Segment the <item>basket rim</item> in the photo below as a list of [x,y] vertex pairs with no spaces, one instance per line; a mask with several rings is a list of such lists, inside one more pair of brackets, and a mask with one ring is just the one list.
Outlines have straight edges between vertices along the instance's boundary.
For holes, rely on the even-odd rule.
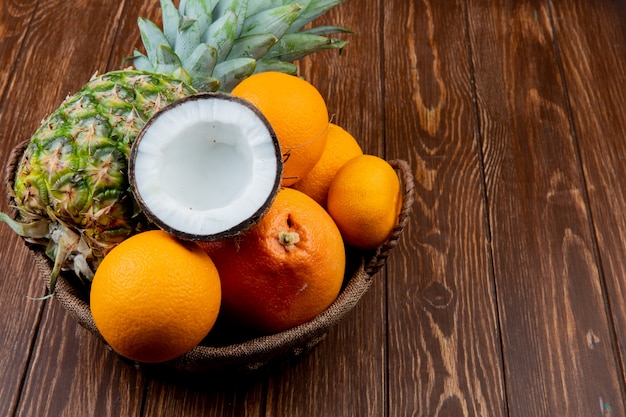
[[[357,269],[351,277],[346,277],[346,282],[339,295],[328,308],[310,321],[280,332],[262,336],[257,336],[244,341],[221,346],[199,345],[187,353],[164,364],[176,370],[201,372],[230,366],[252,370],[259,368],[275,358],[290,352],[298,355],[310,349],[323,339],[328,329],[341,320],[358,302],[371,286],[373,276],[386,264],[389,254],[397,245],[404,229],[407,225],[414,201],[414,179],[409,163],[400,159],[388,161],[398,173],[403,190],[402,205],[397,223],[387,241],[370,254],[361,251]],[[63,271],[57,280],[54,297],[64,307],[77,323],[97,336],[106,344],[93,321],[88,300],[88,294],[73,286]],[[18,144],[12,151],[5,171],[9,201],[13,200],[13,184],[17,167],[28,141]],[[47,288],[52,270],[52,262],[44,253],[40,247],[28,244],[29,249],[33,255]]]

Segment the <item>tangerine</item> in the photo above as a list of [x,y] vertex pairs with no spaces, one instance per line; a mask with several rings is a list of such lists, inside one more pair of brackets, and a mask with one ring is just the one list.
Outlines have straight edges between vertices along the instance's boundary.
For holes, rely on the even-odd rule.
[[318,90],[310,83],[300,77],[278,72],[262,72],[250,76],[237,85],[232,91],[233,95],[246,99],[256,106],[267,119],[277,135],[284,161],[282,183],[283,187],[294,184],[308,173],[315,165],[320,158],[326,144],[329,120],[328,110],[324,99]]
[[311,197],[322,206],[326,208],[327,202],[328,191],[331,182],[336,173],[346,162],[355,157],[364,154],[358,142],[351,134],[341,127],[335,124],[331,123],[329,125],[327,141],[323,152],[319,160],[312,170],[299,181],[293,185],[293,188],[303,192]]
[[328,211],[341,231],[344,240],[349,244],[360,249],[373,249],[381,245],[388,239],[396,224],[401,207],[402,199],[400,191],[400,181],[393,167],[384,159],[371,155],[362,155],[352,159],[342,166],[335,175],[330,185],[328,195]]
[[284,187],[279,193],[265,216],[254,226],[241,236],[212,242],[204,242],[200,244],[215,262],[222,282],[222,310],[220,314],[228,321],[261,333],[277,332],[296,326],[312,319],[328,307],[339,294],[343,281],[346,262],[345,250],[340,232],[332,219],[320,205],[300,191]]
[[219,276],[216,267],[204,251],[193,242],[182,241],[163,231],[154,230],[137,234],[123,241],[106,255],[96,271],[90,291],[90,306],[95,324],[105,341],[120,355],[139,362],[152,363],[167,361],[185,353],[199,344],[212,328],[217,318],[221,296]]

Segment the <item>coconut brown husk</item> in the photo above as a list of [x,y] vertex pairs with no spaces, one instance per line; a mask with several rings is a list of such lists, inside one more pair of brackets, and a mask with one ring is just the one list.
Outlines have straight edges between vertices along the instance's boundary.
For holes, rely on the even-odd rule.
[[[220,330],[216,330],[217,336],[211,335],[202,343],[186,354],[161,365],[172,370],[195,374],[217,372],[251,372],[266,368],[273,364],[299,358],[320,343],[326,336],[330,328],[337,324],[358,302],[369,289],[377,272],[385,265],[390,254],[397,245],[408,222],[414,200],[414,178],[409,164],[402,160],[390,160],[390,164],[396,169],[401,180],[403,191],[403,202],[397,223],[389,239],[374,251],[359,251],[349,248],[348,253],[349,267],[347,271],[343,288],[336,300],[323,312],[308,322],[281,332],[269,335],[252,335],[243,340],[239,339],[220,338]],[[54,297],[67,311],[77,323],[104,341],[95,324],[90,310],[88,289],[78,283],[73,273],[63,271],[57,280]],[[49,286],[53,264],[40,247],[28,244],[45,284]],[[11,201],[15,172],[27,143],[22,143],[13,149],[6,170],[6,177]]]

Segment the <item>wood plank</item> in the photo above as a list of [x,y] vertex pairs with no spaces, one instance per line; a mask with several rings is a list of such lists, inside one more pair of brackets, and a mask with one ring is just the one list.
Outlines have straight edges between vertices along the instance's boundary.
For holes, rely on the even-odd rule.
[[[544,1],[490,1],[488,8],[483,1],[468,1],[471,19],[469,23],[486,178],[488,205],[505,366],[509,416],[592,415],[605,412],[599,404],[623,404],[616,361],[610,344],[596,344],[595,340],[610,340],[612,329],[607,319],[601,282],[594,251],[595,242],[591,233],[583,179],[580,174],[579,157],[572,137],[565,92],[555,49],[549,11]],[[558,9],[559,18],[567,19],[572,10],[564,2]]]
[[[0,415],[12,415],[19,405],[20,393],[26,371],[31,357],[33,340],[36,336],[44,304],[27,299],[44,295],[44,288],[32,259],[23,242],[5,225],[0,225],[0,256],[3,278],[0,282],[0,291],[2,298],[0,305],[0,328],[3,332],[5,341],[0,347],[0,366],[2,370],[3,378],[0,388]],[[28,106],[25,92],[32,88],[36,91],[36,81],[31,73],[25,76],[24,68],[17,63],[18,58],[23,61],[30,54],[28,41],[30,37],[27,31],[40,29],[40,25],[33,23],[34,13],[37,1],[8,1],[0,6],[0,103],[0,122],[4,128],[0,134],[0,149],[3,179],[5,166],[11,150],[15,144],[31,135],[42,116],[36,114],[37,105],[46,101],[29,93],[32,103]],[[3,180],[0,186],[0,210],[8,212],[7,196],[8,191]],[[28,120],[35,121],[31,125]]]
[[364,416],[385,416],[386,382],[386,362],[385,358],[386,338],[386,321],[384,313],[384,275],[378,274],[373,285],[356,306],[338,325],[331,329],[327,337],[298,363],[285,367],[269,380],[267,394],[266,416],[311,416],[315,415],[339,417]]
[[[17,407],[25,373],[32,353],[32,341],[36,335],[42,310],[42,305],[27,298],[43,294],[37,271],[33,268],[31,259],[22,241],[16,237],[7,226],[0,226],[0,238],[3,243],[0,247],[0,260],[4,261],[2,271],[4,279],[0,280],[0,292],[3,296],[3,301],[0,306],[0,327],[4,334],[5,342],[0,347],[0,367],[3,371],[3,382],[0,386],[0,415],[12,415]],[[4,96],[13,78],[13,73],[17,58],[21,50],[36,4],[33,0],[21,2],[4,2],[0,7],[0,98],[0,115],[12,110]],[[15,142],[3,132],[0,136],[0,150],[3,167]],[[3,180],[0,186],[1,195],[0,210],[7,212],[8,206],[6,200],[7,190]]]
[[354,34],[336,36],[348,41],[347,46],[340,52],[335,50],[319,52],[308,56],[298,62],[300,73],[318,89],[326,101],[331,121],[339,125],[352,134],[362,147],[364,152],[384,157],[383,127],[381,123],[383,114],[382,99],[383,91],[381,69],[383,39],[380,39],[382,7],[382,1],[372,1],[359,4],[353,1],[346,1],[318,19],[314,25],[338,25],[353,30]]
[[[0,327],[7,341],[0,346],[0,415],[27,415],[346,416],[444,415],[469,416],[625,415],[624,370],[626,335],[626,261],[626,190],[623,186],[626,123],[621,116],[626,97],[626,2],[609,0],[557,2],[550,0],[461,0],[445,1],[346,2],[321,19],[323,23],[338,23],[357,30],[343,54],[325,52],[300,62],[302,73],[322,90],[335,121],[354,134],[366,152],[410,161],[417,180],[416,211],[386,270],[376,276],[373,288],[343,322],[331,330],[326,340],[299,362],[233,386],[218,380],[170,380],[167,376],[133,368],[74,322],[56,301],[29,301],[28,296],[43,296],[43,284],[23,243],[5,226],[0,226]],[[4,163],[12,146],[31,135],[42,118],[97,71],[115,70],[140,42],[136,24],[137,16],[159,19],[158,2],[59,1],[9,0],[0,4],[0,161]],[[8,209],[4,197],[0,209]]]
[[[330,331],[326,339],[297,364],[285,369],[268,380],[266,416],[381,416],[385,415],[386,387],[385,377],[386,369],[385,349],[386,345],[385,291],[386,275],[383,271],[376,275],[369,291],[347,317]],[[349,1],[333,9],[319,20],[317,24],[336,24],[355,30],[356,34],[343,37],[350,42],[341,54],[331,51],[315,54],[300,62],[301,74],[319,89],[326,102],[335,123],[343,127],[357,139],[365,152],[384,156],[382,113],[382,77],[380,63],[382,58],[381,17],[384,1],[357,2]]]
[[[29,372],[25,379],[22,393],[20,386],[23,377],[19,375],[6,375],[6,385],[20,401],[16,406],[18,415],[75,415],[74,410],[79,410],[81,415],[138,415],[144,390],[142,381],[136,372],[126,372],[127,365],[105,354],[106,350],[100,341],[81,329],[54,300],[43,303],[29,302],[24,308],[24,295],[43,296],[44,286],[21,240],[2,226],[2,235],[10,244],[11,255],[22,272],[15,277],[24,283],[7,285],[7,302],[2,302],[2,316],[13,317],[26,336],[11,338],[15,344],[6,348],[7,354],[1,356],[15,359],[17,366],[30,363]],[[78,90],[108,60],[123,1],[112,7],[110,2],[102,0],[69,2],[55,1],[39,2],[15,68],[14,79],[6,93],[5,102],[21,104],[12,108],[4,107],[0,119],[6,135],[2,146],[12,146],[31,136],[43,118],[57,107],[67,94]],[[37,318],[41,308],[45,316],[35,339],[31,329],[39,324]],[[11,323],[3,324],[3,331],[11,331]],[[30,345],[34,342],[32,349],[34,357],[30,358]],[[53,395],[48,396],[48,389]]]
[[0,415],[11,416],[18,405],[23,381],[32,353],[32,342],[37,333],[43,305],[26,297],[38,297],[43,295],[43,288],[38,273],[32,266],[32,260],[23,243],[14,237],[7,227],[1,226],[0,231],[0,238],[3,243],[0,247],[0,259],[3,265],[0,286],[1,301],[0,308],[0,328],[2,332],[4,341],[0,346],[0,369],[2,369],[2,382],[0,386]]
[[164,373],[152,375],[147,390],[143,416],[230,417],[246,416],[247,417],[264,416],[265,392],[265,383],[262,378],[254,377],[241,377],[235,384],[231,379],[232,375],[227,377],[210,375],[192,376],[178,376],[173,379]]
[[5,1],[0,6],[0,97],[2,97],[13,72],[15,62],[21,48],[29,26],[36,4],[36,0],[17,0],[15,1]]
[[389,351],[389,415],[468,416],[506,416],[498,323],[490,258],[482,173],[473,110],[470,59],[467,43],[465,1],[447,2],[387,2],[385,9],[385,37],[395,40],[385,44],[385,141],[389,157],[408,159],[415,171],[416,183],[416,202],[406,238],[402,239],[397,259],[390,267],[388,287]]
[[141,415],[142,403],[146,379],[142,372],[130,364],[123,362],[96,337],[78,325],[61,306],[53,300],[49,300],[41,326],[29,372],[24,382],[24,387],[18,415],[31,416],[72,416],[132,417]]
[[[186,378],[172,378],[166,373],[149,373],[143,415],[150,416],[155,415],[170,416],[201,416],[205,417],[216,416],[261,416],[265,401],[265,384],[262,380],[244,381],[237,386],[209,375]],[[160,25],[161,17],[159,2],[143,2],[131,1],[126,4],[108,65],[111,70],[128,66],[122,64],[123,59],[131,55],[134,48],[143,49],[137,25],[137,17],[144,17]]]
[[[626,190],[622,185],[626,176],[624,157],[626,153],[626,122],[622,116],[626,99],[626,87],[623,78],[626,73],[626,2],[597,1],[592,4],[584,1],[574,1],[564,13],[561,6],[551,2],[557,40],[563,63],[565,82],[568,89],[576,141],[579,147],[598,247],[606,290],[605,297],[615,325],[616,344],[609,338],[593,337],[594,344],[619,347],[622,361],[621,374],[624,379],[624,369],[626,338],[626,263],[622,254],[626,252]],[[617,410],[623,409],[617,404],[611,404],[605,399],[605,407]]]

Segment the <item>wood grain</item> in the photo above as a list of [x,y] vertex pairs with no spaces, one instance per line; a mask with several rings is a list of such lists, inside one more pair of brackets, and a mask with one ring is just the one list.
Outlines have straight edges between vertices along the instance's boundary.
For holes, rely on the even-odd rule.
[[121,416],[140,416],[145,383],[145,376],[131,365],[121,361],[117,355],[107,349],[102,342],[77,324],[59,304],[50,302],[42,322],[29,372],[25,379],[18,416]]
[[[415,211],[396,250],[357,307],[307,356],[252,378],[176,378],[151,368],[136,368],[106,348],[101,341],[77,325],[55,300],[35,301],[28,298],[44,295],[43,283],[22,240],[0,223],[0,331],[6,336],[0,350],[0,416],[312,416],[474,416],[625,416],[626,292],[626,122],[622,116],[626,100],[626,3],[622,0],[538,0],[364,1],[348,0],[317,21],[355,29],[344,52],[325,51],[298,62],[301,74],[319,88],[335,121],[354,135],[367,153],[408,160],[416,177]],[[5,164],[13,146],[31,136],[42,119],[97,72],[118,69],[140,43],[137,17],[160,21],[159,1],[8,0],[0,4],[0,163]],[[0,210],[8,210],[7,199],[1,198]]]
[[[561,54],[573,123],[573,130],[579,150],[590,206],[590,212],[597,241],[601,268],[600,272],[604,280],[605,300],[614,325],[617,339],[594,337],[594,344],[603,344],[607,350],[620,348],[621,370],[623,376],[626,339],[626,280],[626,267],[620,254],[626,253],[626,243],[623,237],[626,233],[626,193],[621,185],[626,174],[624,163],[626,124],[622,116],[626,93],[623,76],[626,72],[626,3],[604,2],[593,7],[585,2],[577,1],[572,4],[566,19],[559,5],[551,4],[551,10],[554,17],[556,37]],[[602,89],[590,88],[588,79],[603,80],[606,86]],[[580,29],[582,25],[590,24],[598,28],[592,33]]]
[[0,347],[0,365],[2,380],[0,387],[0,414],[10,416],[18,406],[24,377],[30,364],[32,352],[32,344],[37,335],[43,304],[35,301],[29,300],[28,297],[37,297],[42,295],[38,273],[32,269],[32,258],[25,252],[23,243],[13,239],[0,245],[0,260],[11,259],[11,263],[4,261],[0,281],[0,292],[2,299],[0,306],[0,323],[4,340]]
[[[385,106],[386,144],[389,157],[407,159],[416,167],[417,191],[415,214],[411,221],[409,235],[418,237],[402,241],[399,260],[389,267],[392,278],[388,281],[389,329],[389,415],[465,416],[499,416],[505,413],[504,391],[499,337],[493,330],[498,326],[491,268],[482,173],[472,95],[472,70],[466,32],[463,28],[467,13],[463,2],[395,2],[386,9],[385,33],[397,42],[385,44]],[[455,22],[456,30],[450,30],[450,22]]]
[[[42,308],[41,304],[29,301],[26,296],[41,296],[40,287],[37,283],[37,273],[32,267],[28,254],[20,240],[9,235],[7,230],[2,230],[3,243],[0,247],[0,259],[2,263],[0,285],[2,300],[0,304],[0,327],[4,335],[4,341],[0,348],[0,367],[3,377],[0,387],[0,415],[12,415],[18,406],[24,375],[28,366],[32,352],[32,341],[36,336]],[[6,93],[13,79],[13,71],[28,31],[28,26],[34,10],[35,2],[22,2],[8,1],[0,5],[0,94],[0,119],[5,119],[2,115],[12,111],[6,98]],[[3,167],[12,146],[7,129],[0,131],[0,161]],[[0,209],[6,212],[7,206],[5,202],[6,188],[3,183],[0,187],[1,202]]]
[[[382,271],[376,278],[369,291],[349,317],[342,321],[314,351],[300,363],[269,380],[267,398],[266,415],[279,417],[285,415],[296,417],[313,415],[342,417],[357,416],[382,416],[385,412],[386,381],[385,302],[385,275]],[[343,36],[350,43],[341,54],[334,51],[328,51],[309,57],[300,63],[301,73],[319,89],[326,102],[333,121],[343,127],[355,137],[365,152],[376,153],[383,148],[382,101],[381,69],[380,62],[382,51],[380,18],[385,6],[381,1],[346,2],[318,20],[317,24],[337,24],[349,28],[358,28],[368,21],[368,31],[360,30],[358,36]],[[321,368],[318,364],[330,364]]]
[[21,48],[28,31],[28,26],[32,18],[35,7],[36,1],[21,1],[6,0],[0,7],[0,97],[3,97],[12,73],[16,60],[19,55]]
[[[143,393],[143,385],[123,372],[124,364],[109,354],[109,361],[101,362],[104,347],[100,342],[97,347],[101,351],[95,354],[85,345],[98,342],[85,332],[80,332],[76,324],[53,300],[45,302],[27,300],[26,296],[41,297],[44,293],[44,285],[22,241],[3,227],[3,236],[11,240],[2,259],[11,259],[16,271],[9,275],[11,281],[3,280],[3,284],[9,286],[3,296],[8,298],[1,304],[2,316],[10,320],[2,329],[18,331],[21,337],[9,338],[14,344],[3,347],[3,358],[10,359],[20,351],[25,356],[3,369],[13,370],[17,375],[7,377],[7,383],[24,383],[15,387],[12,393],[20,401],[16,408],[16,415],[107,415],[104,410],[110,410],[111,415],[137,415],[141,401],[132,387]],[[0,120],[4,128],[3,146],[5,150],[30,137],[43,118],[58,106],[66,95],[79,89],[108,58],[110,47],[94,47],[94,41],[99,45],[111,45],[119,15],[118,10],[108,2],[77,2],[48,1],[39,3],[31,21],[15,67],[12,81],[6,93],[5,103],[21,103],[13,108],[4,107]],[[20,375],[16,373],[24,363],[28,363],[28,373]],[[41,328],[38,318],[42,311],[45,318]],[[96,375],[89,371],[95,368],[104,372]],[[121,399],[117,410],[110,405]],[[63,22],[62,30],[58,30],[58,22]],[[140,401],[133,405],[129,397]],[[116,391],[122,386],[123,395]],[[3,158],[9,152],[3,151]]]
[[176,379],[172,381],[159,375],[151,379],[146,394],[143,415],[148,416],[177,417],[177,416],[212,417],[262,416],[265,402],[265,381],[254,378],[247,379],[243,378],[236,384],[227,382],[223,379],[206,377]]
[[[475,10],[469,23],[474,62],[481,140],[483,149],[495,273],[510,416],[581,415],[597,414],[600,401],[611,404],[619,403],[621,396],[617,366],[610,344],[590,344],[588,340],[610,340],[611,328],[607,318],[591,232],[583,179],[580,174],[578,154],[572,136],[565,91],[557,57],[550,15],[545,3],[528,1],[523,3],[500,2],[499,7],[481,8],[477,2],[469,7]],[[568,10],[564,4],[559,13],[567,16]]]

